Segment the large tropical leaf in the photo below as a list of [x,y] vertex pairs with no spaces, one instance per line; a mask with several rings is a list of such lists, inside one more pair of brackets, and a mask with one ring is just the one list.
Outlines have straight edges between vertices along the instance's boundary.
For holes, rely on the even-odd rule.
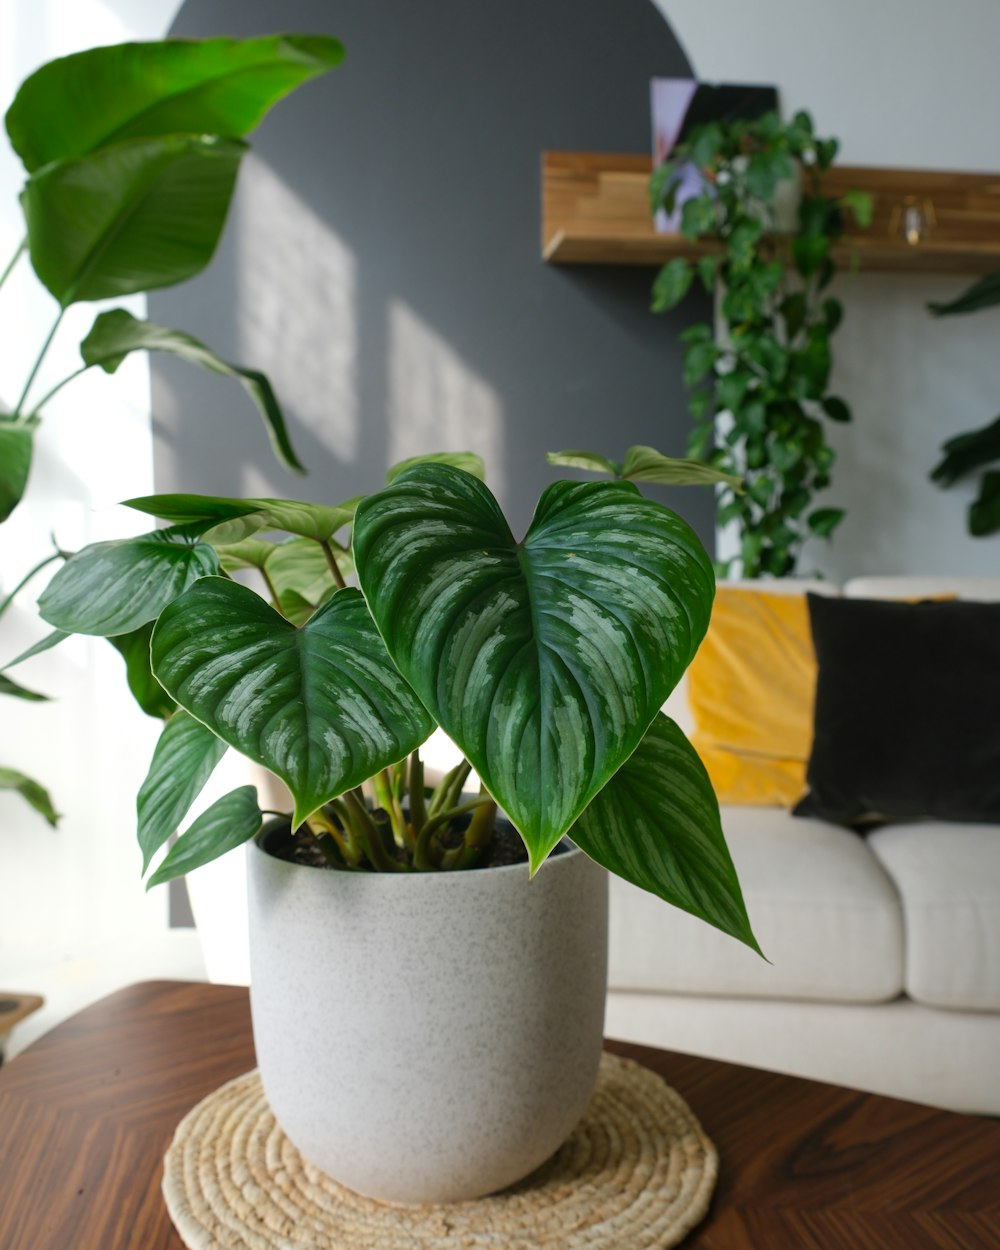
[[0,522],[6,520],[22,498],[30,472],[33,449],[33,429],[31,423],[17,424],[7,421],[0,421]]
[[140,788],[137,799],[138,839],[143,855],[143,874],[147,870],[154,854],[176,832],[228,747],[212,731],[180,709],[167,723],[158,741],[147,775]]
[[360,594],[351,588],[337,592],[298,630],[249,589],[222,578],[205,578],[164,609],[154,629],[151,650],[153,673],[175,700],[222,739],[282,778],[294,796],[296,826],[325,802],[407,755],[428,736],[434,725],[391,661]]
[[983,466],[1000,460],[1000,416],[987,426],[955,436],[942,445],[944,457],[931,474],[932,480],[943,486],[949,486],[963,476]]
[[52,826],[56,827],[59,817],[48,793],[40,784],[24,774],[14,769],[0,767],[0,790],[10,790],[16,792]]
[[95,48],[47,63],[25,80],[7,114],[6,124],[11,143],[29,172],[51,162],[83,156],[96,149],[130,139],[180,133],[242,136],[253,130],[273,103],[303,82],[327,71],[343,59],[343,46],[331,37],[284,34],[242,41],[221,38],[201,41],[171,40]]
[[678,517],[625,482],[555,483],[544,492],[524,542],[516,544],[492,494],[473,477],[444,465],[425,465],[403,472],[393,485],[359,504],[354,530],[355,564],[362,588],[393,660],[441,725],[464,752],[525,839],[535,868],[636,747],[658,710],[692,658],[707,626],[714,589],[711,563],[692,530]]
[[142,711],[153,718],[165,719],[175,711],[176,704],[157,682],[151,671],[149,653],[153,622],[149,621],[130,633],[109,637],[109,641],[123,657],[126,665],[126,676],[129,689]]
[[77,159],[45,165],[26,182],[20,198],[27,223],[31,262],[38,277],[64,308],[74,302],[112,298],[176,284],[200,272],[210,261],[223,228],[245,143],[200,135],[173,135],[130,141]]
[[[175,494],[132,498],[125,501],[123,505],[175,524],[202,524],[206,533],[212,530],[212,540],[231,544],[261,529],[283,531],[320,542],[330,540],[336,532],[352,521],[359,497],[334,506],[297,501],[265,498],[238,498]],[[221,535],[217,530],[225,522],[227,526],[227,534]]]
[[197,579],[218,572],[218,557],[208,544],[183,541],[170,530],[163,530],[136,537],[99,543],[83,548],[60,568],[38,600],[41,617],[62,631],[108,637],[130,633],[158,616],[161,609]]
[[124,309],[116,309],[98,315],[89,333],[80,346],[81,355],[86,365],[99,367],[112,374],[130,353],[136,351],[152,351],[166,353],[221,375],[237,379],[253,401],[262,416],[276,456],[285,467],[296,472],[305,472],[292,447],[282,411],[266,376],[262,373],[228,363],[192,335],[137,319]]
[[147,883],[147,889],[190,872],[250,840],[262,827],[263,819],[257,801],[255,787],[246,784],[217,800],[193,822],[191,826],[179,839]]
[[590,804],[569,832],[573,840],[592,858],[621,877],[718,928],[760,952],[749,923],[737,876],[722,832],[717,799],[701,761],[681,730],[667,717],[659,713],[634,753]]

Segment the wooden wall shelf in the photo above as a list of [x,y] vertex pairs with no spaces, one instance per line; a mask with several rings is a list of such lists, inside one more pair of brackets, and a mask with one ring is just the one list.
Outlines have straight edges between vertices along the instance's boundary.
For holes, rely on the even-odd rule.
[[[1000,268],[1000,174],[994,175],[836,166],[822,177],[825,192],[835,196],[851,188],[870,192],[874,200],[873,224],[866,230],[853,229],[833,254],[839,265],[859,264],[862,269],[887,272],[985,273]],[[542,173],[543,195],[542,258],[558,264],[659,265],[676,256],[698,256],[710,250],[710,245],[693,244],[679,235],[656,234],[650,219],[646,188],[651,168],[649,156],[568,152],[544,152]],[[907,197],[914,197],[919,204],[933,213],[934,225],[920,242],[912,246],[903,238],[900,216]]]

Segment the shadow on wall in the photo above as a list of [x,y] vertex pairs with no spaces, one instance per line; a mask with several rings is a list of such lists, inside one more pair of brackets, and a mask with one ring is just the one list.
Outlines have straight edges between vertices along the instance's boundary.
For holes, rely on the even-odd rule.
[[[220,254],[202,279],[150,299],[153,320],[189,327],[224,355],[267,371],[288,408],[298,449],[313,471],[303,483],[272,466],[264,436],[242,398],[169,361],[153,361],[157,489],[298,495],[330,501],[375,488],[393,460],[437,448],[478,450],[515,527],[525,527],[540,489],[549,479],[546,450],[589,446],[615,456],[639,441],[682,455],[688,425],[676,335],[708,310],[692,301],[670,319],[648,313],[651,269],[562,270],[540,262],[540,154],[544,148],[644,151],[649,147],[648,81],[651,76],[689,74],[684,55],[652,0],[436,0],[432,7],[401,0],[290,0],[199,0],[184,5],[172,34],[249,36],[279,29],[334,32],[349,50],[345,66],[282,103],[259,129]],[[711,542],[712,498],[706,492],[663,493]]]

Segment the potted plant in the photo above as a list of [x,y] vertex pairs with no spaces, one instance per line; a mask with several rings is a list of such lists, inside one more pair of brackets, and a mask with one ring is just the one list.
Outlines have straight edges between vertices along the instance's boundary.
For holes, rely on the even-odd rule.
[[[128,655],[131,688],[166,721],[136,807],[145,870],[171,841],[224,752],[232,747],[282,780],[292,795],[290,813],[264,812],[251,785],[226,794],[190,823],[148,877],[152,886],[248,843],[252,905],[252,1008],[263,1083],[279,1123],[313,1161],[352,1188],[395,1201],[459,1199],[494,1190],[523,1176],[561,1144],[585,1106],[595,1077],[603,1028],[607,869],[756,947],[705,770],[680,730],[659,711],[706,631],[715,587],[711,563],[692,530],[674,513],[639,494],[635,480],[718,481],[715,471],[633,448],[608,482],[556,481],[543,493],[527,535],[515,540],[474,456],[444,453],[395,466],[384,490],[337,504],[179,495],[132,499],[128,505],[166,524],[142,536],[89,545],[64,561],[38,601],[56,642],[72,632],[109,638]],[[466,760],[434,786],[427,786],[419,749],[436,725],[454,739]],[[32,250],[42,272],[58,236],[48,231]],[[123,320],[99,327],[119,334],[118,353],[135,328]],[[479,791],[462,793],[475,768]]]
[[[813,495],[829,486],[834,454],[826,439],[823,421],[848,422],[852,415],[845,400],[828,392],[831,363],[830,339],[844,315],[841,303],[827,292],[835,272],[830,252],[843,233],[844,212],[851,211],[861,226],[871,222],[869,195],[855,191],[835,200],[823,194],[819,176],[836,158],[837,140],[816,138],[809,113],[800,112],[787,124],[772,111],[754,120],[707,123],[694,129],[654,173],[650,185],[651,208],[673,210],[682,170],[693,165],[701,177],[701,191],[681,204],[681,231],[688,239],[715,244],[695,259],[676,257],[660,269],[653,287],[652,310],[664,313],[681,302],[696,278],[716,297],[716,324],[698,323],[684,332],[684,383],[693,391],[689,406],[695,421],[687,452],[737,476],[746,486],[742,493],[725,484],[718,492],[719,525],[736,524],[740,537],[739,555],[718,565],[722,576],[734,570],[744,578],[793,574],[806,537],[829,537],[844,518],[842,508],[813,507]],[[781,196],[791,180],[804,185],[793,230],[781,233]]]
[[[340,43],[330,37],[291,34],[252,39],[171,40],[97,48],[48,62],[24,81],[5,117],[7,134],[27,173],[21,197],[27,234],[0,275],[0,289],[25,255],[57,304],[53,325],[26,373],[19,397],[10,407],[0,402],[0,522],[8,519],[27,489],[37,431],[48,401],[81,374],[96,367],[110,374],[134,351],[162,351],[241,381],[263,417],[280,463],[293,472],[302,472],[271,385],[263,374],[231,364],[188,334],[140,320],[122,308],[101,310],[80,346],[81,367],[36,397],[38,376],[67,309],[78,303],[105,301],[179,283],[199,273],[211,259],[224,226],[248,135],[282,96],[337,65],[344,55]],[[46,788],[18,770],[0,767],[0,788],[17,792],[53,826],[59,818]],[[2,616],[29,581],[62,556],[58,550],[31,569],[0,604]],[[35,702],[47,698],[1,673],[0,693]],[[160,714],[161,693],[133,688],[151,715]],[[115,642],[129,664],[142,639],[119,637]],[[51,644],[47,641],[7,664],[11,666]]]

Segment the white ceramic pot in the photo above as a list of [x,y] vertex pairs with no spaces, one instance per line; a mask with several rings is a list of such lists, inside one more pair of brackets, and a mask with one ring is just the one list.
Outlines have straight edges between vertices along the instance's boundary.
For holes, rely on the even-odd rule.
[[248,844],[252,1011],[257,1058],[266,1095],[280,1125],[306,1158],[347,1187],[374,1198],[404,1203],[458,1201],[496,1191],[529,1174],[560,1146],[586,1109],[597,1074],[603,1029],[607,952],[607,881],[605,872],[574,847],[550,857],[531,881],[525,864],[455,873],[363,874],[303,868]]

